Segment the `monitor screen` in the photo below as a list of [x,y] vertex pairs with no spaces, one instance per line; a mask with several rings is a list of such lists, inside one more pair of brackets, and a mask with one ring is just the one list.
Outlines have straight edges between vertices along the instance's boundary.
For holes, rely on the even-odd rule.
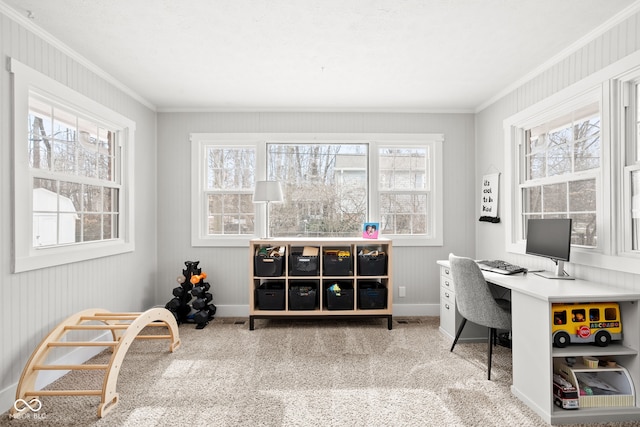
[[572,219],[561,219],[529,219],[527,225],[526,253],[549,258],[559,261],[569,261],[571,242]]

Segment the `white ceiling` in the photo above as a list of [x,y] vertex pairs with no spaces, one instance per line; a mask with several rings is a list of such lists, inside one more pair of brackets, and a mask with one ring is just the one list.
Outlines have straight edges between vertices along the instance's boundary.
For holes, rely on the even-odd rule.
[[94,64],[156,110],[365,111],[475,111],[516,83],[575,49],[638,9],[636,0],[47,0],[0,0],[1,7],[31,23],[58,39],[54,42],[78,53],[83,63]]

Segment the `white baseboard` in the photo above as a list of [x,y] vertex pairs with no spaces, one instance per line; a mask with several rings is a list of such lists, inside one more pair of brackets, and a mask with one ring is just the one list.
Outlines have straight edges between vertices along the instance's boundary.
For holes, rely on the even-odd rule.
[[439,317],[440,313],[440,304],[393,304],[393,316],[402,316],[400,317],[409,316],[427,316],[431,317],[434,316]]
[[[74,365],[81,364],[103,351],[104,347],[77,347],[55,361],[48,364],[72,364]],[[18,382],[0,391],[0,413],[8,410],[14,405]],[[70,371],[40,371],[37,378],[35,386],[36,390],[42,389]],[[110,332],[105,332],[91,341],[108,341],[112,339]]]
[[249,305],[216,305],[216,312],[215,317],[249,317]]
[[[439,316],[440,312],[440,304],[393,304],[393,316]],[[248,305],[216,305],[216,317],[249,317],[249,309]]]

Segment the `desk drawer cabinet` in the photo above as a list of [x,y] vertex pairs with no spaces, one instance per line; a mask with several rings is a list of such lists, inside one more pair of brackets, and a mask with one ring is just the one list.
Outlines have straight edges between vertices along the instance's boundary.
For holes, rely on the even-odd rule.
[[[455,284],[449,267],[440,266],[440,331],[447,335],[452,339],[454,338],[458,328],[461,323],[463,318],[456,309],[455,298]],[[470,322],[468,322],[464,329],[459,341],[478,341],[486,339],[487,333],[486,329]]]

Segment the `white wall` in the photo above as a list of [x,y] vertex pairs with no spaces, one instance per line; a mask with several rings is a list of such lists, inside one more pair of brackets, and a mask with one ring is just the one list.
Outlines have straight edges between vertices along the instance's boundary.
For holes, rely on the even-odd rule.
[[[476,116],[476,131],[477,153],[475,186],[476,190],[475,196],[478,201],[482,176],[495,165],[501,172],[505,171],[503,120],[507,118],[631,54],[640,49],[640,28],[638,24],[640,14],[636,14],[607,31],[572,54],[520,86],[480,112]],[[476,233],[476,257],[481,258],[502,258],[527,267],[550,269],[549,261],[539,258],[505,252],[505,229],[504,224],[478,223]],[[632,274],[573,264],[570,271],[573,276],[603,283],[615,284],[640,291],[640,276]],[[505,207],[500,205],[500,214],[503,218],[506,214]]]
[[[0,73],[0,360],[0,413],[10,408],[15,398],[15,387],[25,364],[38,343],[56,325],[70,315],[84,309],[96,307],[116,311],[142,310],[154,305],[157,279],[156,160],[156,114],[76,61],[0,12],[0,49],[3,67]],[[12,232],[12,131],[11,84],[7,64],[8,57],[12,57],[135,121],[137,125],[135,147],[135,214],[136,248],[133,253],[17,274],[11,274]]]
[[[392,114],[370,113],[159,113],[158,118],[158,182],[159,194],[158,219],[159,223],[158,248],[159,268],[158,303],[166,303],[171,297],[171,289],[176,286],[175,278],[181,271],[186,260],[198,260],[212,285],[213,301],[220,316],[248,316],[249,281],[249,259],[248,248],[194,248],[190,246],[190,149],[189,134],[193,132],[245,132],[390,133],[441,133],[445,134],[444,151],[444,247],[394,248],[394,315],[439,315],[439,281],[436,260],[446,258],[451,251],[471,256],[475,248],[475,215],[478,210],[474,203],[474,118],[472,114]],[[398,286],[406,286],[406,298],[398,298]]]

